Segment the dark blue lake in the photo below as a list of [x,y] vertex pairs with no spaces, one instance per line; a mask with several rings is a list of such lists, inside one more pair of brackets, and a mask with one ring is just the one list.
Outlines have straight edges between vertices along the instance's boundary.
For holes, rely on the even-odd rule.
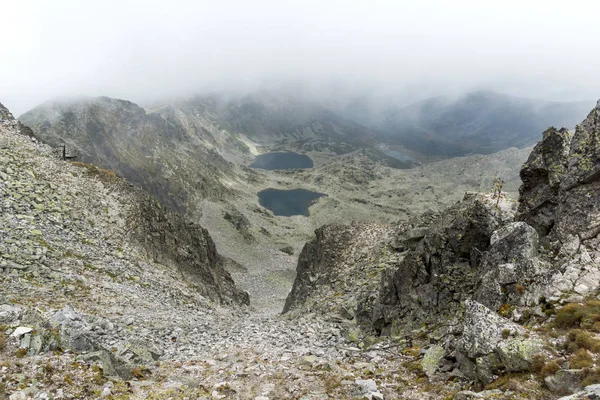
[[253,162],[249,167],[269,170],[286,169],[296,169],[313,168],[314,164],[312,159],[306,155],[293,152],[274,152],[272,153],[267,153],[257,156]]
[[309,216],[309,207],[317,201],[320,197],[325,196],[325,194],[302,189],[285,190],[271,189],[267,189],[258,193],[259,201],[260,205],[272,211],[274,215],[285,216],[302,215]]
[[385,154],[398,160],[403,161],[414,161],[413,158],[398,151],[394,150],[387,150],[389,151],[385,151]]

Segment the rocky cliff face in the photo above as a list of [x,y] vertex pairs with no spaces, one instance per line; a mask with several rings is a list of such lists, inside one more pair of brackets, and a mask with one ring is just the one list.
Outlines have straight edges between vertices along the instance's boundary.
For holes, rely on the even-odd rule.
[[[531,398],[538,398],[544,390],[572,392],[583,386],[584,376],[559,363],[578,348],[569,347],[570,340],[584,331],[554,331],[553,336],[546,333],[558,326],[585,327],[587,322],[560,322],[573,309],[592,307],[583,297],[597,295],[600,284],[600,189],[599,104],[572,134],[565,129],[548,129],[521,170],[522,184],[518,204],[493,194],[466,195],[463,201],[422,223],[394,230],[396,239],[379,242],[391,252],[378,261],[389,261],[380,273],[380,286],[375,295],[359,298],[356,307],[347,314],[370,315],[370,323],[362,326],[379,334],[406,338],[410,342],[427,346],[422,365],[430,379],[469,379],[488,384],[504,374],[535,370],[534,356],[539,355],[538,360],[554,359],[557,368]],[[332,252],[357,253],[376,246],[338,234],[333,241],[322,233],[333,228],[323,227],[317,237],[317,241],[307,245],[298,266],[298,277],[285,309],[305,307],[306,298],[317,304],[322,298],[314,294],[327,287],[329,283],[310,276],[320,271],[343,280],[343,274],[354,274],[356,269],[323,256]],[[571,305],[561,309],[565,302],[583,302],[579,306]],[[565,383],[564,376],[571,376],[570,384]],[[559,349],[550,354],[544,348]]]
[[600,173],[599,144],[599,106],[596,106],[582,123],[577,126],[573,134],[564,129],[558,131],[552,128],[545,132],[543,141],[538,144],[523,167],[521,174],[524,183],[520,190],[521,196],[518,219],[527,222],[543,235],[549,235],[550,239],[556,240],[561,244],[575,240],[586,240],[596,237],[600,232],[598,200],[594,194],[598,192],[598,182]]

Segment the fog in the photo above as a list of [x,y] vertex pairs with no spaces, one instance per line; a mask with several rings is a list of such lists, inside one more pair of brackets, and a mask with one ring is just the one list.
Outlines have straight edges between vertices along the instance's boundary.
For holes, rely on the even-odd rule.
[[364,95],[403,104],[433,95],[458,93],[475,89],[491,89],[515,95],[553,100],[588,100],[600,97],[600,23],[600,3],[596,1],[399,1],[277,1],[273,0],[235,1],[140,1],[20,0],[3,2],[0,8],[0,100],[17,115],[46,100],[60,96],[103,95],[128,99],[142,104],[164,98],[214,91],[241,93],[262,89],[288,88],[308,95],[336,98]]

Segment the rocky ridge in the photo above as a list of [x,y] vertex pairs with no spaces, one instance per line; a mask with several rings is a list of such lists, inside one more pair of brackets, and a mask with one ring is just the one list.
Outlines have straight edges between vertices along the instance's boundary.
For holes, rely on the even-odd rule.
[[[412,221],[387,228],[387,232],[395,232],[395,238],[373,236],[370,240],[354,241],[344,240],[348,227],[328,226],[317,232],[317,241],[307,244],[300,259],[296,281],[286,303],[286,311],[334,312],[353,321],[362,336],[388,336],[423,349],[422,368],[431,381],[467,380],[503,391],[477,394],[456,394],[461,398],[512,398],[516,396],[551,399],[553,395],[580,390],[585,384],[597,382],[598,349],[590,344],[598,341],[596,327],[591,327],[597,317],[588,315],[600,290],[600,243],[598,227],[600,204],[598,147],[600,102],[573,132],[549,128],[522,168],[521,202],[515,203],[497,194],[469,194],[459,203],[425,221]],[[371,254],[369,262],[386,266],[376,274],[380,279],[380,287],[368,296],[362,296],[364,270],[361,262],[348,265],[331,254],[359,254],[379,247],[384,248],[383,257]],[[323,273],[344,282],[350,289],[338,299],[329,295],[329,281],[318,278]],[[328,305],[311,309],[311,303]],[[347,305],[355,303],[355,307],[346,311]],[[575,353],[587,361],[580,363]]]

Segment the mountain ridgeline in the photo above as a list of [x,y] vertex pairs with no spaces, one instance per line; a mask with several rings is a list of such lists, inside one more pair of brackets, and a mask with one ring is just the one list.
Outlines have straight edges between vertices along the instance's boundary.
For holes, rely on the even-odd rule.
[[390,111],[380,123],[382,141],[401,144],[408,148],[421,153],[437,156],[452,157],[474,154],[490,154],[509,147],[524,147],[532,145],[537,141],[539,133],[551,126],[574,128],[575,124],[585,116],[593,102],[551,102],[519,98],[487,91],[470,93],[455,99],[441,97],[431,98],[402,109]]

